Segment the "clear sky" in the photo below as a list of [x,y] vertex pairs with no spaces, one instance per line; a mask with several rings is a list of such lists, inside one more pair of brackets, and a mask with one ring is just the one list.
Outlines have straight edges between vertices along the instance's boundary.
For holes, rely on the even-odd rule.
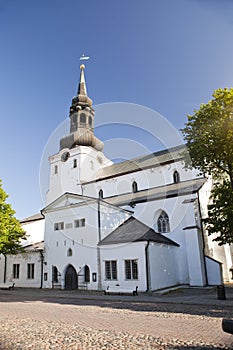
[[[18,218],[27,217],[39,211],[45,205],[41,199],[39,180],[40,164],[44,148],[55,128],[67,118],[71,101],[76,92],[79,76],[79,57],[83,52],[92,58],[87,62],[86,74],[88,92],[95,105],[111,102],[127,102],[141,105],[159,112],[177,129],[181,129],[186,121],[186,115],[191,113],[203,102],[207,102],[216,88],[233,86],[233,0],[97,0],[0,0],[0,68],[1,168],[0,177]],[[151,151],[159,150],[152,145]]]

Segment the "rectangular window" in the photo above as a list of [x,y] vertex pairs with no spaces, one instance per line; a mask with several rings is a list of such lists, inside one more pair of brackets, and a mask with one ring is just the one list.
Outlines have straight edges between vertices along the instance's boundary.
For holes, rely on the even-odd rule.
[[54,230],[63,230],[64,228],[64,222],[57,222],[59,223],[54,223]]
[[15,279],[19,279],[20,264],[13,264],[13,278]]
[[108,280],[117,280],[117,261],[113,260],[109,261],[105,261],[105,278]]
[[74,221],[74,226],[75,228],[84,227],[85,225],[85,218],[80,219]]
[[136,260],[125,260],[125,279],[128,280],[133,280],[138,279],[138,261]]
[[34,263],[31,263],[27,264],[27,278],[30,279],[34,279]]

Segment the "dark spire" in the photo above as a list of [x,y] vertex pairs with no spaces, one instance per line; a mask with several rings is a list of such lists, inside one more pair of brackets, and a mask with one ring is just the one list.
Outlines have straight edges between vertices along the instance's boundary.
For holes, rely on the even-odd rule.
[[64,137],[60,141],[60,149],[67,148],[72,148],[78,146],[89,146],[101,151],[104,146],[103,142],[98,139],[94,136],[94,110],[92,107],[92,101],[87,95],[87,91],[85,78],[84,71],[85,67],[83,63],[80,67],[80,76],[78,89],[77,94],[72,100],[72,104],[70,108],[70,134]]

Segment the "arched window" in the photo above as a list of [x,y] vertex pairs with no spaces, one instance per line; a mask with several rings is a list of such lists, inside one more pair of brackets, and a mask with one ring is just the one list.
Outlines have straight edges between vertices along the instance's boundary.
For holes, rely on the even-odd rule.
[[170,232],[170,229],[169,218],[166,212],[162,211],[157,221],[157,226],[158,232],[163,233]]
[[81,113],[80,118],[80,123],[82,123],[86,124],[86,115],[83,113]]
[[58,281],[58,270],[56,266],[52,266],[52,282],[57,283]]
[[103,190],[101,188],[99,191],[99,198],[102,199],[103,199]]
[[135,180],[132,184],[132,192],[134,193],[138,192],[138,186],[136,181]]
[[180,176],[178,172],[179,171],[174,171],[173,176],[173,182],[175,183],[179,183],[180,181]]
[[67,256],[72,256],[73,255],[72,250],[70,247],[67,252]]
[[87,283],[91,282],[90,281],[90,270],[88,266],[86,265],[85,264],[84,271],[84,281]]

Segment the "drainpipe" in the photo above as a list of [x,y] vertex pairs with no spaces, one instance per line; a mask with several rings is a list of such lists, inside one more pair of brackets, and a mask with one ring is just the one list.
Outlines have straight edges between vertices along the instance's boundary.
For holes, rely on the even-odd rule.
[[199,191],[197,194],[198,203],[198,207],[200,218],[202,238],[203,248],[203,258],[204,266],[204,270],[206,282],[207,286],[208,284],[208,279],[206,263],[205,254],[205,242],[204,237],[203,220],[201,210],[200,200],[199,195]]
[[6,275],[7,261],[7,255],[3,254],[5,259],[4,260],[4,281],[2,282],[6,283]]
[[150,271],[149,256],[149,247],[150,241],[147,241],[147,243],[145,247],[145,254],[146,270],[146,292],[149,292],[151,289]]
[[40,289],[44,288],[43,287],[43,272],[44,258],[43,252],[44,251],[40,250],[41,264],[41,282]]
[[[100,248],[101,247],[97,246],[97,261],[98,277],[98,290],[101,290],[102,286],[101,279],[101,261],[100,252]],[[98,233],[99,243],[101,240],[101,226],[100,209],[100,201],[98,198]]]

